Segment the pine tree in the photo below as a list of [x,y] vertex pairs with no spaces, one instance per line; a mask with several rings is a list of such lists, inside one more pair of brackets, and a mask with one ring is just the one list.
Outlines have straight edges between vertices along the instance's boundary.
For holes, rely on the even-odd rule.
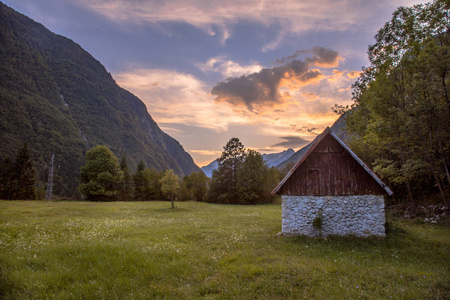
[[243,162],[245,158],[245,150],[243,145],[238,138],[231,138],[224,147],[221,157],[218,160],[219,165],[217,169],[213,171],[209,196],[209,201],[219,203],[239,203],[239,197],[237,189],[237,173],[240,166]]
[[133,176],[134,188],[134,199],[137,201],[147,201],[148,199],[148,193],[150,189],[150,181],[148,175],[146,175],[146,167],[143,161],[141,160],[138,165],[137,168],[136,172]]
[[20,200],[32,199],[36,199],[36,171],[33,165],[30,152],[30,151],[26,142],[17,154],[15,162],[12,176],[13,180],[13,191],[12,198]]
[[0,163],[0,199],[5,199],[9,200],[12,199],[13,193],[13,188],[14,164],[12,160],[8,157],[4,157]]
[[125,155],[123,155],[120,161],[120,168],[123,173],[123,178],[119,186],[119,189],[118,200],[123,201],[131,201],[133,198],[133,180],[132,175],[129,168],[127,160]]

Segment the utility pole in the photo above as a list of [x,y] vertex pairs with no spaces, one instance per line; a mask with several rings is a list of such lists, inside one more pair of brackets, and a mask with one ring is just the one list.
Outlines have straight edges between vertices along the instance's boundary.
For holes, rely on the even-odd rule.
[[54,157],[56,155],[52,154],[51,159],[49,170],[48,181],[46,195],[46,200],[49,201],[51,200],[52,196],[53,179],[53,175]]

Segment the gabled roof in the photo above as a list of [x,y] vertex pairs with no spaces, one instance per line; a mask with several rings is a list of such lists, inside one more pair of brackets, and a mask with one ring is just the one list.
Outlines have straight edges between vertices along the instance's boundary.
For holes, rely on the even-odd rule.
[[364,169],[388,194],[388,195],[392,195],[393,193],[379,177],[358,157],[328,126],[323,132],[314,139],[307,151],[306,150],[293,167],[275,188],[272,192],[272,195],[276,194],[291,176],[298,168],[310,155],[326,136],[330,135],[356,160]]

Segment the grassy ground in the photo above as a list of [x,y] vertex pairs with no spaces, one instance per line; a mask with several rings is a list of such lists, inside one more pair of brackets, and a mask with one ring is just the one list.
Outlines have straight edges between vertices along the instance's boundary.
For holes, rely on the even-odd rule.
[[217,205],[191,202],[177,203],[178,209],[172,210],[169,202],[112,203],[0,201],[0,299],[142,299],[157,298],[272,299],[299,298],[314,299],[450,299],[450,228],[437,225],[423,224],[415,221],[390,221],[390,233],[386,239],[374,238],[334,237],[326,239],[301,237],[290,238],[276,236],[281,229],[281,210],[280,205],[247,206]]

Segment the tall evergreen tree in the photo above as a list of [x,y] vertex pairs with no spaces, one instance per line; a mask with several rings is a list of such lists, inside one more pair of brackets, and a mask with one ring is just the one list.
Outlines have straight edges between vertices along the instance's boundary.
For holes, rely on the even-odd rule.
[[119,189],[118,200],[123,201],[131,201],[133,198],[133,187],[134,187],[132,175],[129,168],[126,156],[124,155],[123,155],[120,161],[120,168],[123,173],[123,178],[119,186]]
[[136,172],[133,176],[134,188],[134,199],[137,201],[147,201],[148,199],[148,193],[150,189],[150,179],[148,175],[147,173],[146,175],[146,169],[148,170],[145,165],[143,161],[141,160],[138,165],[137,168]]
[[21,200],[30,199],[36,199],[36,171],[33,165],[30,152],[30,151],[26,142],[17,154],[16,159],[14,164],[14,168],[12,176],[13,180],[13,193],[12,198]]
[[1,160],[0,165],[0,199],[5,199],[10,200],[12,199],[14,188],[13,190],[14,176],[14,164],[12,160],[8,157],[6,157]]
[[239,197],[237,189],[237,176],[238,170],[245,158],[245,150],[243,145],[238,138],[231,138],[224,147],[224,149],[218,161],[219,167],[213,171],[210,188],[209,199],[210,202],[227,203],[239,203]]

